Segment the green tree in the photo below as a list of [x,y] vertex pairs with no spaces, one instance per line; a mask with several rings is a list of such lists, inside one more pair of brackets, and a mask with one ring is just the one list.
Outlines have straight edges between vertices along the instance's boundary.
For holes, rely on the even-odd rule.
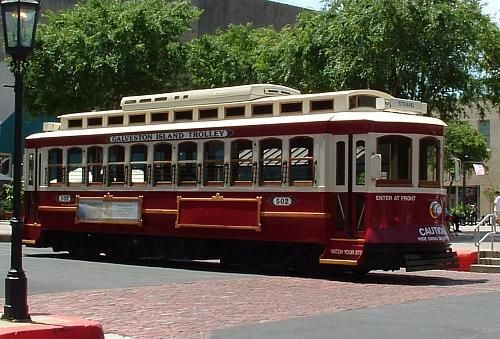
[[219,31],[214,35],[203,35],[192,40],[189,46],[189,56],[187,61],[192,88],[204,88],[228,86],[271,81],[268,76],[270,62],[267,57],[269,50],[276,46],[279,40],[279,33],[272,28],[256,28],[249,24],[247,25],[231,25],[226,31]]
[[199,17],[200,11],[192,5],[190,1],[156,0],[87,0],[66,11],[56,12],[48,12],[45,24],[40,25],[37,35],[37,46],[26,71],[26,84],[30,89],[26,91],[26,103],[30,112],[56,114],[95,109],[111,109],[117,106],[122,96],[164,91],[176,90],[185,84],[185,73],[186,46],[181,41],[181,37],[190,27],[190,23]]
[[465,122],[457,122],[459,121],[449,123],[445,137],[445,156],[448,160],[446,164],[447,166],[447,170],[453,172],[453,163],[452,158],[458,158],[462,163],[463,175],[467,175],[473,168],[472,163],[482,163],[490,158],[490,154],[486,140],[482,134],[481,134],[469,124]]
[[433,1],[419,0],[330,0],[325,11],[314,14],[309,13],[301,15],[297,24],[283,32],[281,43],[283,47],[278,64],[280,77],[303,90],[310,91],[333,89],[371,88],[381,90],[395,96],[424,101],[429,104],[429,111],[438,113],[446,120],[459,117],[465,106],[489,100],[496,104],[500,103],[499,79],[500,49],[500,30],[489,17],[481,13],[480,0],[437,0]]

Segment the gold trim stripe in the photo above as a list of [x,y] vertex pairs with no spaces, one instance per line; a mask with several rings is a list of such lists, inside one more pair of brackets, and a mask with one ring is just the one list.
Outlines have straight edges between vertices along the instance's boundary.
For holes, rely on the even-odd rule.
[[29,227],[41,227],[41,224],[34,222],[36,223],[28,223],[24,224],[24,226]]
[[337,238],[332,238],[328,239],[331,241],[344,242],[355,242],[364,243],[365,241],[365,239],[361,238],[355,239]]
[[197,224],[178,224],[177,223],[176,228],[199,228],[220,229],[227,229],[248,230],[253,230],[260,231],[260,230],[259,226],[238,226],[218,225]]
[[36,241],[34,240],[23,239],[22,242],[22,244],[27,245],[35,245],[36,243]]
[[351,266],[355,266],[357,265],[357,261],[356,260],[352,260],[334,259],[319,259],[320,264],[329,264],[338,265]]
[[76,206],[46,206],[42,205],[38,207],[39,211],[52,211],[71,212],[76,212],[77,208]]
[[144,209],[143,213],[146,214],[159,214],[176,215],[177,213],[177,209]]
[[331,217],[332,216],[328,213],[320,212],[261,212],[261,216],[266,217],[276,217],[297,218],[302,218],[323,219],[330,219]]

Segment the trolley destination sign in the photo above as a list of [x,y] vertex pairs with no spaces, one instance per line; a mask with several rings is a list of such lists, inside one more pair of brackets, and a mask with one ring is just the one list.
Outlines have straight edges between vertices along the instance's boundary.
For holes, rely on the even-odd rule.
[[197,139],[220,138],[226,138],[232,135],[232,131],[228,129],[217,129],[215,130],[198,130],[186,131],[166,132],[144,133],[137,134],[115,135],[109,137],[109,142],[112,143],[143,142],[151,141],[182,140]]

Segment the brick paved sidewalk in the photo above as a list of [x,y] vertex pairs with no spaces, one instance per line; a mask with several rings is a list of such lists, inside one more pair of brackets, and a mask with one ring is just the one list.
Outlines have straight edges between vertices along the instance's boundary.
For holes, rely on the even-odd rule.
[[403,303],[434,298],[500,291],[500,275],[445,271],[428,271],[413,273],[392,273],[376,272],[360,279],[349,275],[338,275],[328,279],[262,276],[237,279],[210,280],[186,283],[176,283],[146,287],[88,291],[79,291],[29,296],[30,312],[44,312],[76,316],[99,321],[103,326],[105,333],[114,333],[135,338],[207,338],[214,329],[253,323],[275,321],[370,307]]

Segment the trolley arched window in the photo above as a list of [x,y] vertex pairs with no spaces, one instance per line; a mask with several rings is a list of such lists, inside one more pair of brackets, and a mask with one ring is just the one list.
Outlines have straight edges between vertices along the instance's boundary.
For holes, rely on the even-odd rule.
[[377,181],[377,185],[411,186],[411,139],[403,136],[392,135],[377,138],[377,153],[381,154],[382,160],[382,178]]
[[290,185],[301,185],[308,186],[313,184],[314,176],[314,162],[313,155],[314,157],[313,147],[314,143],[313,138],[301,136],[303,137],[296,137],[290,140],[290,149],[289,160],[290,168],[289,179]]
[[224,143],[221,141],[209,141],[204,143],[204,152],[203,169],[204,185],[224,185],[225,174],[224,157]]
[[438,140],[434,138],[422,138],[419,143],[419,185],[424,186],[439,187],[440,183],[440,144]]
[[198,173],[197,162],[197,144],[193,142],[184,142],[178,145],[178,185],[196,185],[198,178],[197,171]]
[[125,151],[123,146],[118,145],[114,145],[108,148],[108,184],[124,184],[126,180],[125,175]]
[[253,142],[250,140],[236,140],[231,142],[231,185],[239,186],[237,185],[247,186],[251,185],[255,176],[254,170],[255,166],[253,164]]
[[48,160],[47,177],[47,181],[49,186],[60,186],[64,184],[63,158],[63,153],[62,149],[58,148],[53,148],[48,151]]
[[133,185],[145,185],[148,181],[148,166],[147,161],[148,147],[143,144],[137,144],[131,146],[130,151],[130,162],[131,174],[130,183]]
[[104,181],[103,152],[103,148],[98,146],[92,146],[87,149],[87,175],[88,175],[87,179],[89,184],[102,185]]
[[280,185],[282,181],[282,140],[273,138],[269,139],[265,139],[260,142],[260,181],[261,185]]
[[83,153],[81,148],[77,147],[74,147],[67,150],[67,176],[69,185],[83,185]]
[[172,146],[167,143],[161,143],[154,146],[153,171],[153,184],[172,184]]

